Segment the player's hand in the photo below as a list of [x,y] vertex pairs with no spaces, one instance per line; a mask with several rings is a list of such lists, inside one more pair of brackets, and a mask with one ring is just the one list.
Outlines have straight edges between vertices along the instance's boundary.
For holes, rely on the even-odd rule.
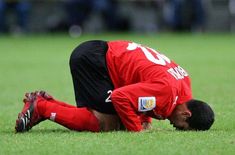
[[142,126],[144,130],[148,130],[152,129],[152,124],[149,122],[144,122],[143,121]]

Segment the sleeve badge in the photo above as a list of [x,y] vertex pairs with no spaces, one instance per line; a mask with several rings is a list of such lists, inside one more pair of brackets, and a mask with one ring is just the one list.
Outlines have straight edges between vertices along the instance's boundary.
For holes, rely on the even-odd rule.
[[154,97],[139,97],[138,100],[138,111],[141,112],[150,111],[156,107],[156,98]]

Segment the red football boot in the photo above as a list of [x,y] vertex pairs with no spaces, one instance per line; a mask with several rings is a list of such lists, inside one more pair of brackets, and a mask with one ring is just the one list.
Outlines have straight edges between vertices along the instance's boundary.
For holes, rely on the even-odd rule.
[[23,100],[25,104],[24,105],[23,109],[22,109],[21,113],[18,114],[18,119],[16,120],[16,124],[15,128],[16,132],[24,132],[29,130],[34,126],[44,120],[39,114],[37,108],[37,94],[35,93],[26,93],[26,98]]
[[45,91],[35,91],[35,92],[37,96],[41,96],[43,98],[47,100],[54,100],[54,98]]

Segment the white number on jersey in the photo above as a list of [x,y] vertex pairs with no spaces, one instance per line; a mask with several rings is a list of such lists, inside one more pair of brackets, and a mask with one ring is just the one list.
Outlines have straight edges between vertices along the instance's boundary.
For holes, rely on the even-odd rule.
[[109,95],[106,99],[105,101],[106,103],[111,102],[111,98],[112,90],[108,90],[107,93]]
[[[132,51],[138,48],[142,49],[141,50],[145,55],[148,60],[156,64],[165,66],[167,63],[171,63],[171,60],[169,58],[153,49],[148,47],[144,47],[136,43],[133,42],[128,44],[127,50]],[[177,80],[182,79],[186,76],[188,76],[188,74],[182,67],[178,66],[177,67],[171,68],[170,67],[167,71]]]
[[[134,43],[129,43],[127,49],[128,50],[132,51],[133,50],[137,49],[138,48],[142,49],[141,50],[145,55],[148,60],[156,64],[161,65],[166,65],[166,63],[170,63],[171,62],[169,58],[162,54],[161,54],[155,50],[151,48],[141,46],[141,45]],[[152,54],[153,52],[154,54],[154,55]]]

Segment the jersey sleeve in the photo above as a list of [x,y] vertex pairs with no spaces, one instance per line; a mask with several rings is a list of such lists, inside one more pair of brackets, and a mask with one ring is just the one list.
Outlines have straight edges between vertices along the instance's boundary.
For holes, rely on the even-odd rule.
[[152,123],[152,118],[144,114],[141,114],[140,116],[141,124],[145,123],[143,122]]
[[[111,96],[112,103],[120,118],[125,127],[130,131],[139,131],[143,130],[142,125],[143,122],[152,122],[150,117],[158,119],[161,117],[163,119],[165,118],[173,107],[173,100],[174,96],[173,96],[171,87],[167,85],[160,81],[159,82],[155,81],[154,82],[150,81],[151,82],[142,82],[121,87],[114,90]],[[149,111],[153,113],[153,116],[148,115]]]
[[127,97],[126,98],[125,94],[118,90],[112,93],[112,102],[118,114],[121,119],[122,122],[127,129],[127,130],[137,132],[143,130],[140,117],[137,114],[134,108],[131,104]]

